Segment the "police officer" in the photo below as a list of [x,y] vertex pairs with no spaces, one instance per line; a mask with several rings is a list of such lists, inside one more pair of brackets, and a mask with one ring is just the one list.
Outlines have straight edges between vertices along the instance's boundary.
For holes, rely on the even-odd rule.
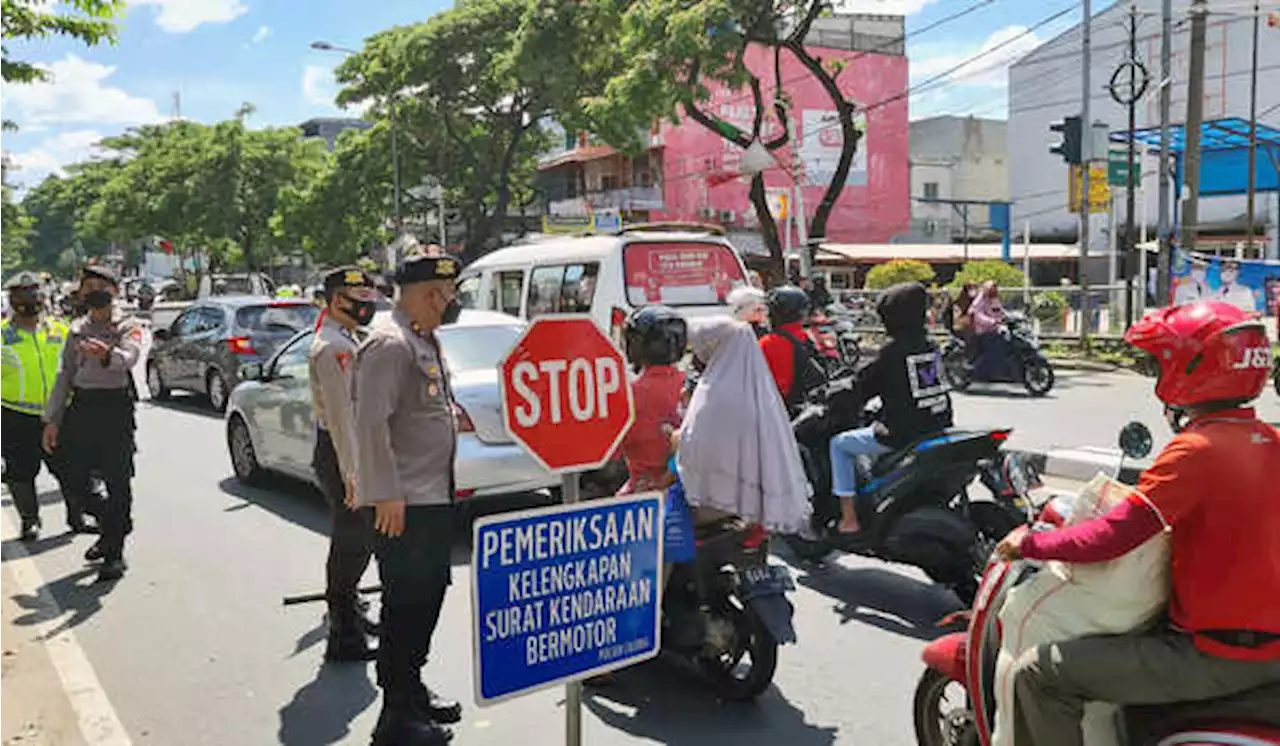
[[89,312],[72,322],[57,379],[44,414],[43,447],[50,454],[60,447],[65,454],[64,487],[69,493],[82,497],[90,494],[92,475],[100,475],[109,494],[100,518],[101,540],[88,556],[102,558],[98,581],[107,581],[121,578],[127,568],[123,559],[124,538],[131,526],[131,517],[135,419],[134,412],[135,391],[131,372],[140,357],[143,332],[140,326],[119,316],[113,304],[119,284],[113,272],[97,264],[83,269],[79,292]]
[[13,317],[2,323],[3,351],[2,399],[4,480],[8,485],[21,519],[21,536],[24,541],[33,541],[38,537],[41,526],[35,481],[43,461],[58,480],[65,501],[68,525],[73,533],[97,533],[97,527],[85,522],[83,496],[72,493],[63,486],[60,462],[41,450],[43,424],[41,418],[55,382],[68,330],[66,325],[45,315],[40,278],[30,272],[20,272],[7,283]]
[[356,331],[374,318],[376,290],[370,277],[353,266],[335,269],[323,278],[323,289],[326,305],[309,353],[309,376],[317,428],[313,467],[331,512],[331,530],[326,572],[326,589],[330,626],[325,659],[332,661],[369,661],[375,656],[364,635],[376,629],[357,608],[357,586],[371,559],[373,539],[372,510],[354,505],[356,470],[355,442],[352,427],[354,412],[351,397],[351,373],[357,348]]
[[460,312],[455,285],[460,266],[456,259],[439,254],[407,258],[395,275],[400,297],[388,323],[375,325],[357,354],[355,381],[355,431],[358,459],[357,504],[375,507],[375,554],[383,587],[377,667],[378,682],[383,691],[383,706],[372,740],[373,746],[424,746],[447,743],[452,734],[442,725],[461,720],[461,705],[440,698],[422,684],[421,674],[451,575],[456,428],[450,384],[435,329],[456,319]]

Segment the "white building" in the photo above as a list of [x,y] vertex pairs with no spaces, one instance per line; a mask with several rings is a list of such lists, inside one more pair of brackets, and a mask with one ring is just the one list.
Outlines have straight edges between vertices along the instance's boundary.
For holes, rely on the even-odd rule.
[[[1037,240],[1076,240],[1078,217],[1067,212],[1068,167],[1048,149],[1060,141],[1060,134],[1049,131],[1050,125],[1081,112],[1081,29],[1079,25],[1035,49],[1009,68],[1009,156],[1014,228],[1019,235],[1028,221]],[[1205,59],[1204,120],[1232,117],[1248,119],[1252,41],[1252,21],[1250,4],[1210,0]],[[1111,132],[1127,130],[1127,108],[1113,100],[1107,84],[1128,53],[1129,4],[1118,2],[1092,19],[1091,119],[1108,122]],[[1138,58],[1151,74],[1151,84],[1136,109],[1136,128],[1159,127],[1158,85],[1160,73],[1160,0],[1138,0]],[[1270,28],[1264,18],[1260,29],[1257,108],[1260,123],[1280,126],[1280,29]],[[1175,126],[1186,118],[1189,38],[1188,0],[1174,0],[1174,33],[1172,39],[1172,94],[1171,121]],[[1244,234],[1245,197],[1201,197],[1199,208],[1201,230],[1227,229]],[[1154,236],[1158,199],[1155,154],[1146,158],[1137,219],[1145,219]],[[1274,230],[1277,220],[1276,193],[1258,193],[1256,217]],[[1119,204],[1118,218],[1123,222],[1123,187],[1112,194]]]
[[949,116],[940,116],[913,121],[909,124],[911,219],[911,230],[905,242],[946,243],[963,240],[967,210],[968,235],[971,240],[996,238],[990,227],[988,206],[981,204],[953,204],[932,203],[927,200],[958,200],[976,202],[1009,200],[1009,172],[1007,163],[1006,122],[1002,120]]

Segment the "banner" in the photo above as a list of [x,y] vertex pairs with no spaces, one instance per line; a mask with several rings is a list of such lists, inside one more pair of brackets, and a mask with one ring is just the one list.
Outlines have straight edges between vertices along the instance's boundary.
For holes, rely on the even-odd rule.
[[1230,257],[1220,257],[1176,251],[1170,286],[1172,306],[1200,300],[1218,300],[1228,302],[1246,311],[1274,315],[1280,314],[1280,261],[1240,260]]
[[[803,110],[802,115],[799,154],[808,184],[822,186],[830,184],[844,148],[844,139],[837,112],[833,110]],[[863,134],[858,143],[845,186],[863,186],[867,185],[868,151],[867,124],[865,113],[856,113],[854,119],[854,127]]]

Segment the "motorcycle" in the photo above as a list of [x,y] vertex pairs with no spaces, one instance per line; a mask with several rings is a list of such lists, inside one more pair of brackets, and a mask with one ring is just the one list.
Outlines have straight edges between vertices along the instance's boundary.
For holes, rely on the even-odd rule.
[[[852,381],[829,383],[823,404],[808,405],[792,423],[813,493],[812,527],[818,538],[790,536],[784,540],[801,560],[817,561],[836,550],[920,567],[933,581],[950,587],[966,604],[973,601],[990,549],[1011,530],[1030,520],[1028,492],[1040,479],[1018,455],[1000,451],[1012,430],[969,430],[955,428],[924,438],[873,461],[869,480],[855,500],[861,530],[854,536],[839,533],[840,501],[831,491],[830,438],[865,421],[851,415]],[[992,500],[971,501],[967,491],[976,477],[992,495]]]
[[[967,631],[948,634],[929,643],[922,654],[926,666],[913,698],[913,720],[918,746],[991,746],[996,707],[995,674],[1002,631],[998,616],[1010,589],[1034,575],[1036,569],[1030,561],[1004,562],[993,560],[987,567],[971,610],[952,615],[939,622],[942,627],[968,618]],[[1114,725],[1114,743],[1136,746],[1272,746],[1280,743],[1280,723],[1262,724],[1232,719],[1231,711],[1269,711],[1257,705],[1274,702],[1280,694],[1280,686],[1273,685],[1234,697],[1199,702],[1124,707]],[[1151,449],[1150,432],[1139,423],[1131,423],[1122,431],[1121,450],[1130,458],[1144,457]],[[1062,498],[1053,498],[1040,511],[1037,521],[1047,526],[1061,526],[1067,510],[1061,506]],[[958,684],[963,690],[964,698],[952,707],[947,705],[949,689]]]
[[1005,336],[1007,348],[1003,359],[988,366],[992,371],[977,377],[964,341],[955,335],[943,346],[943,367],[944,375],[954,390],[961,391],[968,389],[973,382],[1010,383],[1022,383],[1030,394],[1037,397],[1046,395],[1053,387],[1055,380],[1054,370],[1048,361],[1041,353],[1030,323],[1026,316],[1017,312],[1008,312],[1005,326],[999,333]]
[[722,701],[751,702],[768,688],[776,671],[778,645],[797,641],[792,621],[794,608],[785,595],[796,587],[786,566],[768,564],[767,534],[732,515],[694,528],[697,548],[695,562],[674,565],[663,591],[662,651],[690,663],[712,683]]
[[852,370],[852,365],[846,362],[835,325],[831,317],[819,310],[812,313],[805,327],[808,336],[818,354],[818,360],[829,376],[838,375],[845,366]]

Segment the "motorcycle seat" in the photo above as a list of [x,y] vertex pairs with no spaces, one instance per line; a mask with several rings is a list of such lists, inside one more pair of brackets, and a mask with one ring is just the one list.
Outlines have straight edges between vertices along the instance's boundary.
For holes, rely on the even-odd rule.
[[872,473],[877,476],[887,473],[909,456],[926,452],[941,446],[977,439],[983,439],[988,437],[990,431],[978,431],[952,427],[920,438],[904,447],[879,457],[873,462]]

